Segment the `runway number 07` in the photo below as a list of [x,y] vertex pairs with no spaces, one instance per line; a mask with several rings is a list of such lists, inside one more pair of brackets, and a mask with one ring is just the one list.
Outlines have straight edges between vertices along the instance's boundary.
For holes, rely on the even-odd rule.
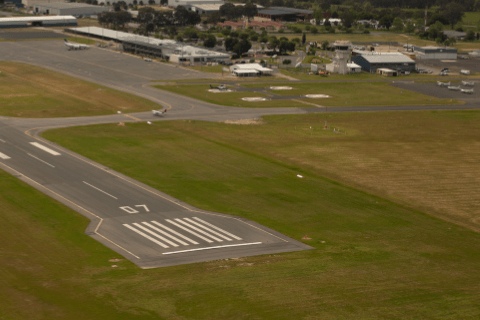
[[[131,207],[127,206],[124,206],[119,208],[125,211],[130,214],[131,214],[139,213],[139,211]],[[146,212],[148,212],[150,211],[146,205],[136,205],[133,207],[142,207],[144,208]]]

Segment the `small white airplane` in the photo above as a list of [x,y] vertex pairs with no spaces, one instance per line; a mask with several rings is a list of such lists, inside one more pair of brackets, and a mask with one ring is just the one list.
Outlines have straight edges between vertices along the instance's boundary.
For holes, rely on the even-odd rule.
[[152,110],[153,115],[156,116],[164,116],[166,114],[167,110],[167,109],[163,110]]
[[463,93],[472,94],[474,93],[474,89],[473,88],[471,89],[461,89],[462,94]]
[[68,50],[79,50],[86,49],[90,48],[90,46],[83,44],[76,44],[68,42],[65,38],[64,41],[65,44],[68,48]]
[[451,82],[444,83],[439,81],[437,81],[437,85],[442,87],[446,87],[450,86]]
[[453,86],[448,86],[448,89],[454,91],[460,91],[460,86],[457,87]]
[[216,87],[215,87],[211,85],[210,86],[211,89],[225,90],[229,89],[225,86],[227,85],[221,84],[223,85],[220,85]]
[[474,82],[461,81],[463,82],[461,83],[465,86],[474,86]]
[[144,58],[144,61],[148,62],[152,62],[152,59],[148,58]]

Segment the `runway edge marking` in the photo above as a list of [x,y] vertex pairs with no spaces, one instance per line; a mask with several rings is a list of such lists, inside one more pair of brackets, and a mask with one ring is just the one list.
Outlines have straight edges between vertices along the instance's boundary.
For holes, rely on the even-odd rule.
[[[76,155],[66,148],[62,148],[62,151],[69,155],[95,167],[135,186],[146,191],[164,199],[173,203],[189,211],[194,212],[227,218],[234,219],[243,223],[251,227],[261,231],[270,235],[285,242],[291,242],[269,232],[240,219],[235,217],[231,217],[227,215],[223,215],[202,211],[192,209],[168,198],[144,187],[135,183],[132,181],[103,168],[95,163],[91,162],[93,160],[88,161]],[[44,127],[38,127],[29,129],[24,132],[26,135],[37,140],[47,144],[54,148],[60,149],[56,146],[51,143],[51,142],[45,139],[41,139],[35,136],[30,134],[29,131],[37,129],[45,129],[59,127],[65,127],[63,126],[48,126]],[[74,126],[80,126],[83,124],[78,124]]]
[[44,189],[48,190],[48,191],[62,199],[70,203],[84,211],[90,214],[100,220],[97,226],[94,231],[94,233],[98,235],[116,246],[121,249],[138,259],[142,259],[131,252],[104,236],[97,232],[103,220],[102,218],[89,211],[77,204],[70,200],[69,200],[55,192],[44,186],[32,179],[18,171],[0,162],[0,165],[2,165],[6,167],[10,170],[24,177],[30,181]]

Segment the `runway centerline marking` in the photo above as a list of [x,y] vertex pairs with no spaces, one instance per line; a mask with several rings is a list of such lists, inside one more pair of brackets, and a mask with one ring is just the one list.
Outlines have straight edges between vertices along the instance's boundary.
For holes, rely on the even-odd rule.
[[193,231],[188,229],[181,225],[171,220],[167,219],[166,220],[166,221],[176,226],[181,229],[190,233],[209,243],[212,243],[213,241],[209,239],[204,237]]
[[262,244],[262,242],[255,242],[253,243],[234,244],[230,245],[216,246],[210,247],[200,248],[185,250],[177,251],[162,253],[164,255],[182,253],[196,251],[205,250],[216,249],[230,247],[243,246],[259,244]]
[[82,182],[89,186],[109,196],[117,200],[118,200],[118,198],[98,188],[84,181]]
[[47,152],[53,155],[57,156],[61,155],[61,154],[37,142],[30,142],[30,144]]
[[48,165],[53,168],[54,168],[56,167],[51,164],[33,155],[29,153],[27,153],[28,155]]
[[219,242],[223,242],[223,240],[216,237],[192,225],[180,219],[176,219],[174,220],[185,225],[190,228],[207,236]]
[[0,153],[0,158],[5,160],[10,159],[10,157],[2,153]]
[[240,238],[218,227],[203,220],[197,217],[194,217],[192,218],[203,223],[204,224],[209,226],[230,236],[238,240],[242,240],[242,238]]

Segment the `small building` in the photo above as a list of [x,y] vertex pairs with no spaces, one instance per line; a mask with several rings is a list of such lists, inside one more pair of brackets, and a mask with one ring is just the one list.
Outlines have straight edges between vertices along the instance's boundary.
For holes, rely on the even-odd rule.
[[34,4],[33,9],[34,13],[48,15],[70,15],[78,17],[83,16],[88,16],[97,15],[110,10],[108,9],[110,8],[80,3],[45,3],[41,4]]
[[449,38],[454,38],[457,40],[464,40],[466,36],[466,32],[462,32],[451,30],[445,30],[441,32],[445,33],[443,34]]
[[251,63],[247,64],[237,64],[230,66],[230,72],[234,75],[238,77],[250,77],[255,76],[270,75],[274,72],[273,71],[272,69],[266,68],[257,63]]
[[407,71],[411,72],[415,70],[416,64],[414,60],[407,56],[401,53],[395,53],[391,52],[387,53],[383,53],[366,51],[354,51],[355,55],[352,56],[351,61],[358,65],[360,65],[362,69],[370,73],[376,73],[376,70],[380,68],[385,68],[394,70],[399,71]]
[[18,17],[0,18],[0,28],[18,28],[22,27],[43,26],[77,26],[77,19],[73,16],[52,16],[38,17],[32,16],[30,17]]
[[394,70],[387,68],[378,68],[376,71],[377,74],[389,77],[393,76],[397,76],[398,74],[398,72]]
[[416,59],[428,59],[451,60],[456,60],[458,52],[456,48],[447,47],[443,47],[429,46],[421,47],[415,46],[414,49]]
[[347,63],[347,66],[349,73],[360,73],[361,71],[361,66],[354,63]]

